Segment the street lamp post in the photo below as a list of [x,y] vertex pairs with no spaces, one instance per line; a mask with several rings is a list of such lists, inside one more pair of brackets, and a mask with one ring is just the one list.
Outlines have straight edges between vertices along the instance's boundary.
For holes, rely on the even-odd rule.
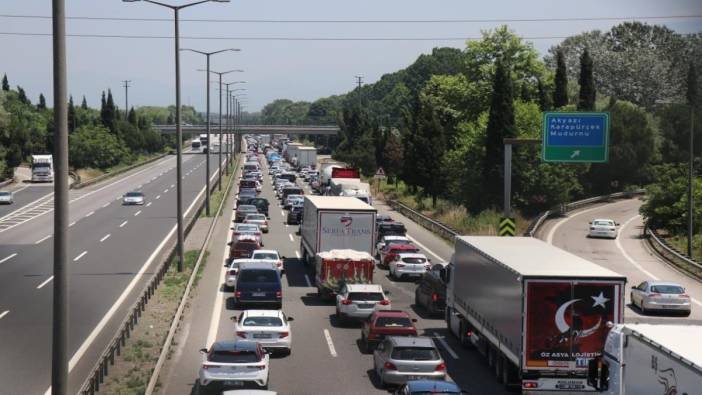
[[[229,163],[232,157],[230,148],[231,142],[231,128],[232,124],[231,119],[231,113],[232,111],[230,93],[230,86],[236,84],[242,83],[246,83],[246,81],[232,81],[234,82],[224,83],[223,84],[226,88],[226,93],[225,97],[226,103],[226,108],[227,116],[226,114],[227,132],[227,137],[226,141],[227,151],[227,163]],[[228,165],[225,169],[226,174],[228,175]]]
[[177,181],[176,185],[177,205],[177,253],[178,257],[177,264],[177,268],[180,273],[183,269],[184,255],[184,238],[183,215],[182,188],[182,143],[180,77],[179,12],[181,9],[204,3],[211,2],[227,3],[230,0],[202,0],[177,6],[167,4],[151,0],[121,0],[124,2],[133,2],[142,1],[165,7],[174,11],[175,38],[174,42],[175,48],[175,75],[176,107],[176,171]]
[[[205,180],[206,190],[206,202],[205,206],[206,210],[206,215],[210,216],[210,149],[211,145],[210,136],[210,126],[211,122],[210,117],[210,57],[213,55],[229,51],[236,52],[240,51],[239,49],[229,48],[211,52],[207,52],[186,48],[180,50],[195,52],[206,56],[206,65],[207,69],[206,78],[206,111],[207,115],[206,126],[207,141],[206,168]],[[221,135],[220,137],[220,145],[221,143]]]
[[241,142],[240,129],[239,125],[241,124],[240,113],[240,101],[236,99],[238,97],[240,98],[248,96],[246,94],[242,94],[236,95],[232,94],[232,98],[234,101],[233,106],[234,110],[235,122],[235,135],[234,148],[236,152],[241,152],[240,144]]

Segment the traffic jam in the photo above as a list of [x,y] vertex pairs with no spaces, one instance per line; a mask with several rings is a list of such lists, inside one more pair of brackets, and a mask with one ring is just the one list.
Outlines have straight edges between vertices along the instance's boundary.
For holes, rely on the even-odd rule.
[[[626,277],[533,237],[456,236],[451,258],[447,262],[432,260],[408,233],[406,224],[381,213],[374,206],[370,185],[362,179],[359,170],[329,158],[317,158],[316,150],[281,136],[245,136],[247,150],[241,162],[223,289],[232,296],[231,334],[202,349],[203,361],[198,378],[199,387],[212,393],[243,394],[246,387],[286,394],[285,388],[271,388],[271,358],[289,358],[292,353],[295,318],[285,313],[284,299],[286,270],[293,264],[303,266],[308,287],[315,288],[315,303],[335,308],[329,319],[335,327],[358,328],[358,354],[373,356],[368,375],[374,386],[398,394],[466,394],[450,375],[445,356],[447,352],[457,358],[446,341],[422,330],[421,320],[432,319],[443,324],[455,344],[479,354],[499,383],[512,393],[554,393],[609,392],[610,384],[642,389],[660,385],[657,376],[636,374],[651,362],[631,353],[644,344],[653,344],[659,363],[678,367],[677,388],[699,384],[699,376],[685,368],[689,362],[675,346],[676,337],[692,336],[694,331],[624,323]],[[648,283],[632,288],[631,303],[657,303],[645,295],[662,294],[669,306],[686,303],[684,289],[669,283]],[[274,227],[291,228],[299,238],[289,234],[290,242],[299,243],[295,258],[283,256],[275,247]],[[591,237],[616,238],[616,223],[601,218],[591,223]],[[411,309],[396,308],[393,303],[396,284],[413,297]],[[630,348],[614,347],[626,338],[639,339]],[[263,190],[272,190],[276,201],[266,199]],[[690,302],[676,312],[689,315]]]

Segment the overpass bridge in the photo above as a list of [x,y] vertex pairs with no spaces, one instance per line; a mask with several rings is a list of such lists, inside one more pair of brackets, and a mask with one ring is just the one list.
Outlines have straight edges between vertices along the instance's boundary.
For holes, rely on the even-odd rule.
[[[289,134],[328,135],[336,135],[340,132],[338,126],[334,125],[236,125],[236,132],[244,134]],[[206,125],[184,125],[181,127],[183,135],[190,135],[206,133]],[[176,125],[154,125],[155,128],[163,134],[175,134]],[[219,125],[210,124],[210,133],[216,134],[219,130]]]

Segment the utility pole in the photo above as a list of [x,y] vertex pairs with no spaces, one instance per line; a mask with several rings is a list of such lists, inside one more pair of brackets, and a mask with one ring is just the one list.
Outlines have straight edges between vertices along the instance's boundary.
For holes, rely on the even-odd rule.
[[363,81],[363,76],[355,76],[355,77],[357,81],[358,96],[359,106],[359,111],[362,106],[361,88]]
[[54,198],[55,206],[54,219],[53,274],[54,279],[53,290],[52,341],[52,360],[51,378],[52,394],[57,395],[68,395],[68,278],[68,233],[69,207],[68,178],[68,125],[67,102],[67,73],[65,19],[65,0],[52,0],[53,65],[54,122],[56,130],[54,137],[55,174],[54,179]]
[[125,93],[125,120],[128,120],[129,109],[128,104],[128,88],[130,87],[129,82],[130,84],[131,80],[124,80],[123,83],[124,83]]

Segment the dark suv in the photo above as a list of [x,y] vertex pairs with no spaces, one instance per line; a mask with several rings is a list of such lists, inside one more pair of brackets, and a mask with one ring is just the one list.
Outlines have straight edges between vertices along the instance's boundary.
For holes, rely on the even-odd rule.
[[243,305],[256,304],[271,305],[276,309],[282,309],[282,285],[278,270],[274,264],[269,262],[249,262],[240,264],[234,294],[235,302],[238,308]]
[[442,275],[445,271],[443,264],[434,264],[432,268],[423,274],[417,285],[415,292],[415,305],[422,306],[432,315],[439,315],[444,313],[446,305],[446,285]]

